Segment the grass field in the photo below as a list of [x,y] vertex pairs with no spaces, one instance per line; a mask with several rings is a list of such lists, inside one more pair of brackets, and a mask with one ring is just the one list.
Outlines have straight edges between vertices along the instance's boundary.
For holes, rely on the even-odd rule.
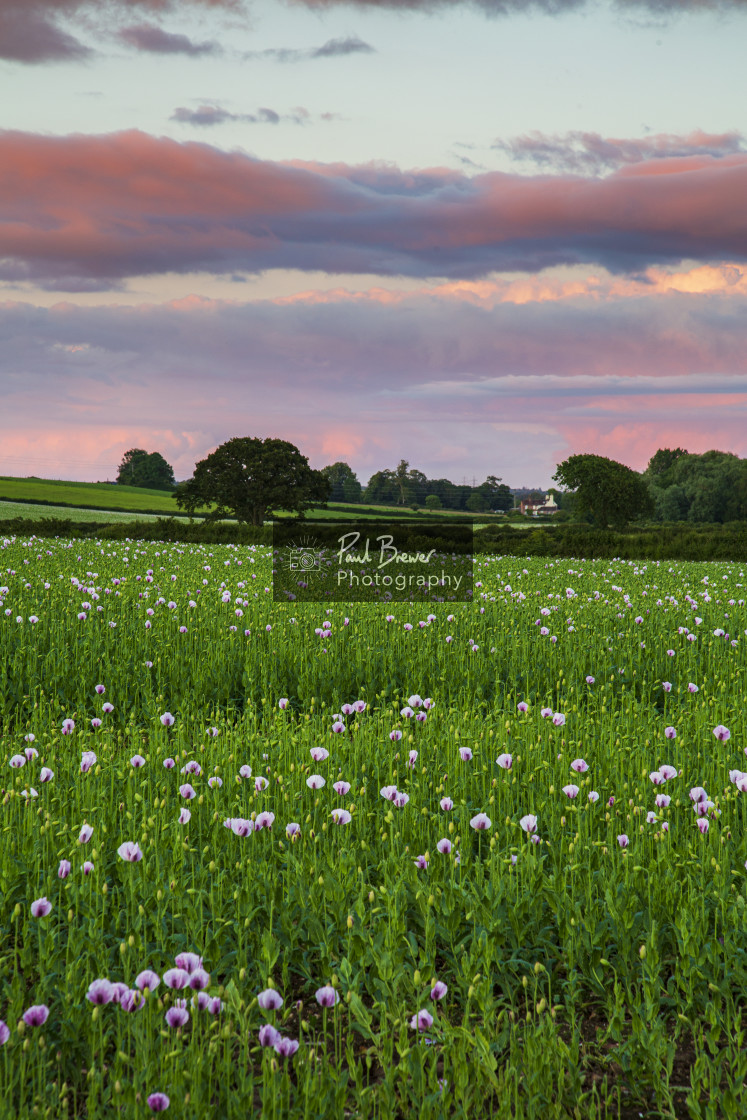
[[[44,511],[44,505],[51,504],[60,510],[65,510],[74,520],[83,520],[77,513],[86,509],[107,512],[124,511],[141,514],[146,511],[158,515],[177,516],[181,514],[170,492],[101,483],[84,483],[32,478],[15,478],[0,476],[0,516],[4,506],[9,503],[24,505],[24,513],[8,513],[7,516],[54,516]],[[431,512],[423,509],[417,512],[408,509],[396,510],[391,507],[368,504],[348,505],[341,503],[330,503],[329,507],[309,512],[310,516],[327,520],[341,520],[372,517],[405,516],[412,519],[441,518],[473,519],[474,514],[447,510]],[[43,503],[33,514],[33,503]],[[293,515],[280,512],[281,517]],[[53,515],[65,516],[65,512]]]
[[747,895],[745,816],[745,569],[737,564],[544,561],[491,557],[476,563],[473,604],[272,605],[270,553],[263,548],[19,539],[4,546],[0,582],[0,713],[5,770],[0,855],[0,1116],[143,1117],[169,1099],[170,1117],[317,1117],[738,1118],[744,1116]]
[[135,514],[123,511],[114,511],[94,510],[83,507],[75,507],[33,504],[21,502],[0,501],[0,520],[19,518],[34,520],[50,518],[70,519],[77,522],[112,522],[130,521],[136,518],[140,520],[156,520],[158,515],[141,513]]
[[169,492],[100,483],[84,483],[32,478],[27,479],[0,477],[0,500],[18,502],[49,502],[58,505],[114,511],[123,510],[134,512],[148,511],[173,515],[177,512],[176,505]]

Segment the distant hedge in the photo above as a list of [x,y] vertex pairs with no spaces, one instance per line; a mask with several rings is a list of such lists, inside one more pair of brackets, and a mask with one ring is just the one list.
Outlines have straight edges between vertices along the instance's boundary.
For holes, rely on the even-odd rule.
[[33,535],[45,538],[55,537],[112,540],[144,540],[204,543],[271,544],[271,527],[256,528],[232,523],[214,523],[181,521],[174,518],[159,518],[147,521],[134,520],[114,523],[80,522],[56,518],[45,518],[38,520],[17,518],[8,520],[0,520],[0,537]]
[[[513,529],[509,526],[489,526],[476,532],[474,540],[476,553],[557,558],[569,557],[595,559],[616,558],[640,560],[714,560],[747,561],[747,523],[735,522],[721,525],[661,525],[624,531],[600,530],[577,525],[556,525],[547,528]],[[33,519],[0,520],[0,537],[27,536],[120,540],[131,539],[201,543],[272,544],[272,528],[216,522],[192,522],[171,518],[110,523],[82,522],[56,518]]]
[[551,529],[513,530],[509,527],[497,526],[479,530],[475,535],[476,552],[522,556],[571,557],[593,559],[615,558],[641,560],[714,560],[747,561],[747,522],[734,522],[722,524],[688,525],[663,525],[619,531],[594,529],[576,525],[556,525]]

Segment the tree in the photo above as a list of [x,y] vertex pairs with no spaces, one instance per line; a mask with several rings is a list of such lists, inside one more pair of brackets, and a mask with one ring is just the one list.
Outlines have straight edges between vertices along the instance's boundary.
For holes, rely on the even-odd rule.
[[605,529],[609,524],[616,528],[623,528],[629,521],[652,515],[654,506],[647,484],[640,475],[625,465],[605,457],[589,454],[573,455],[559,465],[553,478],[567,489],[575,492],[575,509],[583,515],[587,514],[595,525]]
[[142,449],[134,448],[126,452],[119,467],[117,479],[118,483],[134,486],[165,490],[174,488],[175,482],[173,469],[159,452],[149,453]]
[[663,476],[667,476],[671,469],[682,456],[687,456],[688,452],[681,448],[672,449],[664,448],[658,450],[650,459],[645,472],[649,478],[655,481],[659,485],[667,485]]
[[408,471],[409,465],[408,461],[402,459],[393,473],[394,479],[398,488],[400,497],[399,504],[405,505],[406,496],[406,492],[405,488],[408,480]]
[[321,473],[328,479],[331,485],[330,500],[337,502],[359,503],[361,499],[362,487],[351,467],[346,462],[337,462],[323,468]]
[[373,504],[392,505],[397,504],[397,487],[392,472],[388,470],[383,470],[372,475],[366,487],[364,494],[365,501]]
[[472,512],[485,512],[490,508],[488,498],[479,488],[474,488],[466,503],[466,508]]
[[443,504],[439,496],[434,493],[430,493],[425,499],[425,507],[430,510],[438,510],[443,508]]
[[191,514],[201,505],[215,505],[208,519],[215,520],[231,516],[242,522],[260,526],[277,510],[294,511],[301,516],[309,507],[326,505],[331,488],[330,482],[321,472],[310,468],[306,457],[292,444],[282,439],[238,437],[225,442],[203,460],[197,463],[193,477],[178,487],[175,496],[178,506]]
[[487,504],[484,508],[493,510],[508,511],[513,507],[513,496],[509,487],[501,482],[500,478],[490,475],[486,480],[477,490],[486,497]]

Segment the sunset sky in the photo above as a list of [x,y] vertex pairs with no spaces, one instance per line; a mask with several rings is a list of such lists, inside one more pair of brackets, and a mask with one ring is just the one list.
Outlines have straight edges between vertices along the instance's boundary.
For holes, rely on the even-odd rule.
[[182,479],[216,445],[236,435],[276,436],[296,442],[315,468],[344,458],[363,480],[403,458],[429,476],[481,482],[493,473],[512,486],[548,486],[557,462],[578,451],[612,456],[639,470],[659,446],[747,451],[747,2],[544,0],[318,2],[314,0],[110,0],[0,0],[0,473],[89,480],[113,478],[126,448],[161,451]]

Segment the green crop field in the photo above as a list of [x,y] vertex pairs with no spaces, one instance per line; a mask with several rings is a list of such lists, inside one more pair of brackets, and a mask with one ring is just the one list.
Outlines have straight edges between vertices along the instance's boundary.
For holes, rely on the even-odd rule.
[[0,859],[0,1117],[143,1117],[169,1103],[169,1116],[181,1118],[538,1118],[740,1118],[745,1115],[747,958],[746,727],[746,568],[738,564],[482,558],[475,562],[473,603],[273,604],[271,553],[264,547],[19,539],[0,542],[0,712],[4,773]]
[[[125,511],[139,514],[150,513],[156,515],[183,516],[170,492],[102,483],[85,483],[33,478],[17,478],[0,476],[0,516],[17,517],[69,516],[77,520],[85,520],[79,516],[81,510],[95,510],[99,512]],[[472,520],[475,515],[461,511],[441,510],[432,512],[424,509],[419,511],[368,504],[348,505],[341,503],[330,503],[328,508],[309,511],[311,517],[328,520],[339,520],[397,516],[415,519],[437,519],[452,518]],[[25,506],[23,512],[10,511],[6,515],[3,508],[9,504]],[[55,506],[55,513],[49,513],[48,506]],[[281,512],[280,517],[295,516]],[[197,513],[207,513],[206,508]]]
[[122,511],[113,511],[93,510],[85,507],[79,508],[66,506],[44,505],[0,500],[0,520],[19,518],[36,521],[46,518],[72,519],[77,522],[108,522],[112,523],[137,519],[144,520],[156,520],[158,515],[142,513],[135,514]]
[[175,502],[168,491],[160,491],[102,483],[82,483],[33,478],[20,478],[0,477],[0,500],[5,501],[37,503],[53,503],[57,505],[106,510],[124,510],[134,512],[152,512],[173,515],[178,512]]

